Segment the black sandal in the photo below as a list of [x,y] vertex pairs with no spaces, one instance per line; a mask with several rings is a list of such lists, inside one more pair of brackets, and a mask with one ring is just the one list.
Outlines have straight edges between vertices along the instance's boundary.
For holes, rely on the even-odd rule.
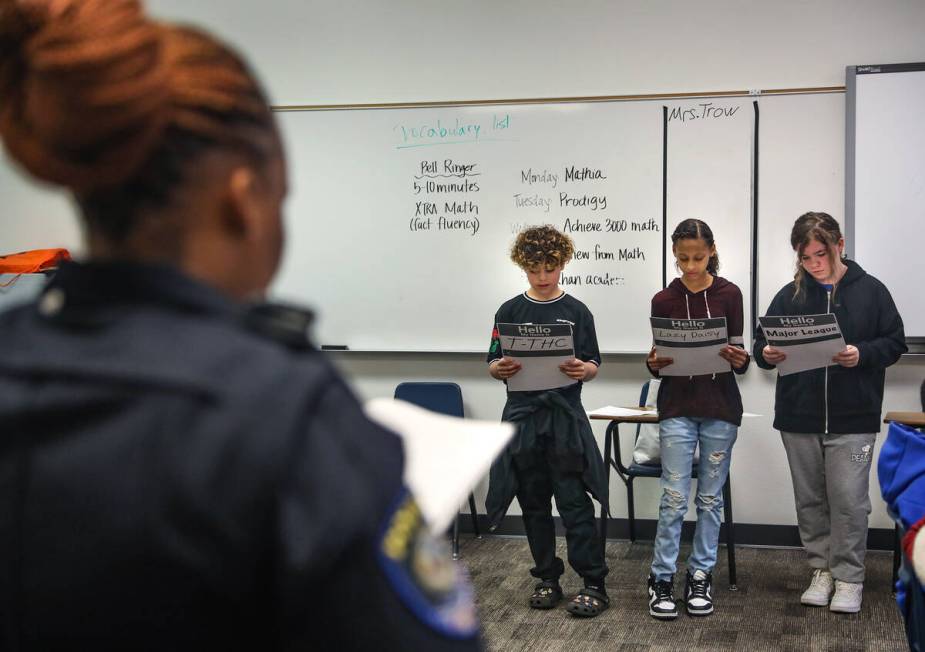
[[529,602],[530,607],[536,609],[550,609],[556,606],[561,600],[563,596],[562,590],[557,581],[543,581],[535,586],[534,591],[530,597]]
[[581,617],[593,617],[597,616],[609,607],[609,599],[606,593],[594,588],[584,587],[578,593],[567,605],[567,611],[573,615]]

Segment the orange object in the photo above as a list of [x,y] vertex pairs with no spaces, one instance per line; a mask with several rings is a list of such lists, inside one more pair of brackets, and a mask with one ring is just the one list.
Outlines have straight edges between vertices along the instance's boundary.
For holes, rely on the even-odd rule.
[[71,260],[70,254],[66,248],[34,250],[0,256],[0,274],[16,274],[17,276],[5,283],[0,284],[0,287],[5,287],[10,285],[18,279],[20,275],[24,274],[42,272],[57,267],[61,262]]

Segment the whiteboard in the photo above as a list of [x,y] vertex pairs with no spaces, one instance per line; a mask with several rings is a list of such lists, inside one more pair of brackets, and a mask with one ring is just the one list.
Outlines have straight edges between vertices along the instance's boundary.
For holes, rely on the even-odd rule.
[[925,304],[921,297],[920,282],[925,276],[925,258],[922,254],[921,239],[925,222],[925,129],[921,120],[925,109],[925,63],[848,67],[847,92],[848,114],[846,164],[846,208],[848,215],[848,247],[859,264],[885,284],[890,291],[903,319],[907,338],[925,338]]
[[[573,237],[576,257],[564,268],[562,287],[586,304],[594,315],[602,352],[646,352],[650,345],[650,297],[662,287],[662,241],[682,218],[700,217],[712,225],[724,270],[747,293],[749,250],[751,103],[742,99],[678,100],[668,104],[668,207],[663,207],[663,103],[649,100],[279,112],[278,115],[290,164],[291,197],[287,205],[287,251],[272,292],[276,299],[312,305],[318,313],[315,341],[361,351],[487,351],[493,318],[500,303],[527,289],[525,275],[508,258],[516,232],[526,225],[551,224]],[[663,208],[667,208],[668,234],[662,225]]]

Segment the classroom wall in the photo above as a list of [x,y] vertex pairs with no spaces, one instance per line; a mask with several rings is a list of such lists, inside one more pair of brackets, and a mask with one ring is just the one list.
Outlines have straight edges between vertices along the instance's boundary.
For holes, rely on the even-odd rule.
[[[148,3],[158,15],[203,23],[241,46],[266,82],[274,104],[315,104],[601,95],[844,85],[845,65],[925,60],[925,4],[917,0],[783,0],[773,3],[751,0],[633,2],[605,0],[565,3],[535,0],[451,2],[416,0],[343,0],[335,2],[220,0],[155,0]],[[746,410],[764,415],[744,422],[734,454],[732,472],[737,523],[795,524],[787,464],[777,433],[771,429],[774,377],[754,367],[740,382]],[[363,397],[390,395],[398,381],[455,379],[463,388],[468,416],[495,420],[505,400],[502,386],[487,376],[481,356],[466,354],[353,354],[333,356]],[[840,218],[843,210],[844,143],[839,148],[807,149],[801,165],[817,174],[793,173],[792,180],[812,205],[795,205],[786,192],[760,194],[762,257],[777,264],[760,271],[761,305],[791,274],[792,255],[787,244],[789,224],[803,210],[828,210]],[[79,252],[79,233],[62,198],[39,195],[0,166],[0,195],[15,214],[4,216],[3,250],[46,246],[69,246]],[[598,378],[584,389],[585,406],[633,404],[647,375],[641,355],[607,356]],[[925,374],[924,361],[910,356],[888,371],[884,409],[919,409],[918,387]],[[776,148],[775,137],[792,139],[803,130],[828,129],[836,142],[843,131],[843,95],[832,96],[834,110],[815,125],[811,119],[786,135],[763,133],[762,148]],[[657,482],[637,483],[637,517],[656,518]],[[626,516],[623,485],[614,480],[610,497],[614,517]],[[875,491],[872,527],[892,526]],[[766,180],[771,187],[788,188],[789,178]],[[476,493],[482,509],[485,484]],[[389,283],[387,268],[376,282]],[[505,251],[486,251],[486,256],[505,256]],[[598,324],[598,329],[619,328],[619,324]],[[491,315],[485,315],[487,344]],[[604,426],[595,425],[599,439]],[[732,279],[743,286],[749,279]]]

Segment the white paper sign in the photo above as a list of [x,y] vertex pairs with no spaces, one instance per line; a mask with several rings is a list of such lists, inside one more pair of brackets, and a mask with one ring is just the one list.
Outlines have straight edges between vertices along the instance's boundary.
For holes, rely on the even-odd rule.
[[786,354],[786,359],[777,365],[778,372],[782,376],[833,365],[832,358],[847,347],[834,314],[826,314],[787,316],[771,316],[759,317],[759,321],[768,344]]
[[650,317],[657,357],[670,357],[674,362],[659,371],[660,376],[691,376],[727,372],[731,371],[731,364],[718,354],[728,343],[726,317],[700,319],[675,319]]
[[515,324],[499,323],[497,326],[503,355],[521,363],[521,369],[506,381],[509,391],[529,391],[553,389],[570,385],[579,382],[563,374],[559,366],[575,357],[572,330],[570,324]]
[[402,437],[405,453],[404,482],[412,492],[431,533],[438,534],[447,530],[469,493],[488,472],[492,463],[516,431],[511,423],[463,419],[439,414],[404,401],[387,398],[369,400],[364,407],[368,417]]

